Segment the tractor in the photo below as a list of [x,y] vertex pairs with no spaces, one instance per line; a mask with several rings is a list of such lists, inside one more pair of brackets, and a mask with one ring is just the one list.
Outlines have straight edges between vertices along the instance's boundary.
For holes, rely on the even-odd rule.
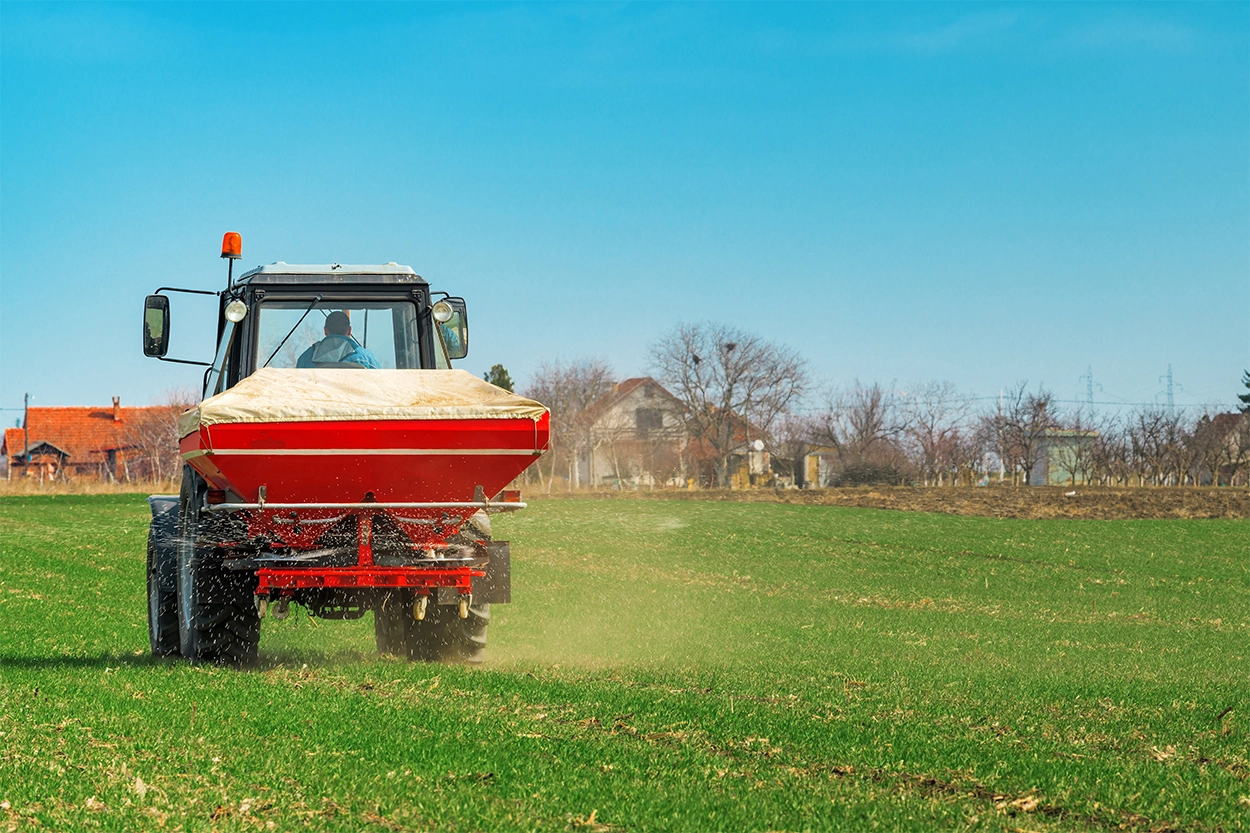
[[[233,276],[242,241],[234,231],[223,238],[222,255],[230,264],[225,290],[160,287],[144,301],[143,350],[148,357],[204,367],[202,401],[179,418],[179,451],[184,462],[179,495],[152,495],[147,557],[148,622],[152,655],[234,666],[255,664],[262,620],[286,618],[292,601],[320,619],[356,619],[372,611],[378,651],[421,661],[482,662],[491,606],[511,601],[510,544],[491,538],[490,515],[526,506],[509,484],[549,448],[550,415],[541,404],[505,391],[451,365],[468,354],[468,317],[464,298],[436,292],[408,266],[274,263]],[[215,295],[218,311],[216,352],[211,363],[168,357],[172,294]]]

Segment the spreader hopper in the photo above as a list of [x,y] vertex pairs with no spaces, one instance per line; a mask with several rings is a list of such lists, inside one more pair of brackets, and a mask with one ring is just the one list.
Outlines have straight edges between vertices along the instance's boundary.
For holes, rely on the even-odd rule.
[[462,370],[263,369],[185,413],[179,421],[181,454],[229,504],[270,505],[464,503],[495,496],[549,446],[549,413],[541,404],[502,390]]

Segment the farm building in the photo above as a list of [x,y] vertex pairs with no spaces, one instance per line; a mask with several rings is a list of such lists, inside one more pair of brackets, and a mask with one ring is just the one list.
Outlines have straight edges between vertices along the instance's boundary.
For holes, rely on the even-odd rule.
[[[762,441],[763,430],[734,414],[728,421],[726,427],[730,434],[730,444],[727,455],[724,486],[734,490],[763,486],[794,485],[793,460],[776,457],[766,450]],[[718,486],[717,469],[720,456],[713,445],[704,438],[691,436],[686,442],[683,458],[689,483],[704,487]]]
[[819,488],[832,485],[836,476],[837,450],[833,446],[804,443],[801,447],[795,471],[795,484],[801,488]]
[[[142,407],[121,407],[119,398],[114,397],[112,408],[82,407],[29,407],[21,426],[5,429],[0,451],[7,463],[9,479],[27,477],[48,480],[87,478],[109,481],[168,475],[154,459],[154,455],[176,456],[176,438],[165,436],[160,429],[169,425],[179,409],[168,406]],[[173,448],[152,448],[153,440],[159,445],[169,445]]]
[[1029,486],[1049,485],[1085,485],[1091,482],[1094,466],[1094,447],[1099,432],[1055,429],[1047,429],[1042,434],[1042,441],[1039,446],[1037,464],[1032,470]]
[[625,380],[614,386],[611,392],[590,405],[587,411],[585,438],[577,452],[577,485],[620,487],[659,486],[684,483],[683,453],[687,437],[681,417],[681,402],[650,376]]

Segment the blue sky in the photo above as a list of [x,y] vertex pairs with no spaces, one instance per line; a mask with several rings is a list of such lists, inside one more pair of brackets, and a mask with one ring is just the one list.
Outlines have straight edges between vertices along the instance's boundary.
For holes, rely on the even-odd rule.
[[[1083,395],[1087,365],[1106,398],[1154,402],[1171,363],[1178,403],[1231,401],[1250,358],[1250,4],[505,5],[1,4],[0,16],[0,407],[18,407],[26,391],[41,405],[150,402],[172,387],[195,385],[198,371],[142,358],[139,347],[141,297],[162,283],[218,289],[226,278],[217,250],[224,230],[242,232],[245,266],[271,262],[402,262],[470,303],[473,372],[502,361],[522,384],[540,361],[600,355],[624,377],[645,371],[647,345],[677,321],[725,320],[800,349],[821,381],[947,379],[983,397],[1026,377],[1067,399]],[[175,308],[174,352],[209,358],[210,309]]]

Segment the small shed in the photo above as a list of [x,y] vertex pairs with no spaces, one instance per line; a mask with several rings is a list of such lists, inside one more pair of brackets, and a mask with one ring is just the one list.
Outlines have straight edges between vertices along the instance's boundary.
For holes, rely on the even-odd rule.
[[1093,458],[1098,432],[1090,430],[1081,431],[1058,429],[1047,429],[1042,434],[1042,441],[1039,447],[1038,461],[1031,474],[1030,486],[1051,485],[1055,486],[1078,485],[1088,485],[1093,475]]
[[801,447],[795,474],[795,484],[800,488],[821,488],[831,485],[835,472],[834,466],[837,459],[837,449],[831,446],[805,443]]

